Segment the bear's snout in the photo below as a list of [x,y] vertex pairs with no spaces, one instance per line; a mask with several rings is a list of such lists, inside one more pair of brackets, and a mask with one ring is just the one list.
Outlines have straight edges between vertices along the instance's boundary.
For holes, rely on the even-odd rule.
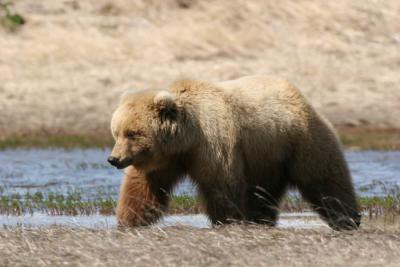
[[109,156],[107,159],[108,162],[112,165],[117,167],[118,166],[120,161],[119,162],[119,158],[113,156]]
[[107,160],[110,164],[114,166],[118,169],[122,169],[127,167],[133,163],[132,160],[132,158],[128,157],[122,158],[122,159],[118,157],[113,156],[109,156],[107,159]]

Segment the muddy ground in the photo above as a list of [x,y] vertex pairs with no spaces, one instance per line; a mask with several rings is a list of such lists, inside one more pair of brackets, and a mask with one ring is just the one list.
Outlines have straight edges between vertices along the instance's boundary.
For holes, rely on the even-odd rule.
[[400,2],[396,0],[380,1],[348,0],[326,1],[256,1],[223,1],[169,0],[165,1],[125,0],[51,1],[20,0],[11,8],[25,17],[26,24],[15,30],[0,25],[0,137],[73,134],[91,135],[108,134],[108,126],[111,112],[118,102],[119,96],[125,89],[153,88],[165,88],[172,81],[180,77],[190,77],[215,81],[235,78],[245,75],[262,73],[283,76],[296,83],[318,110],[326,114],[331,121],[340,126],[384,128],[400,128],[400,88]]
[[337,232],[327,229],[310,230],[304,229],[272,229],[261,226],[245,226],[236,225],[220,227],[213,229],[201,229],[185,227],[155,228],[140,228],[128,231],[75,229],[55,227],[32,230],[26,229],[0,230],[0,266],[167,266],[398,266],[400,255],[400,227],[381,227],[365,225],[363,229],[355,232]]

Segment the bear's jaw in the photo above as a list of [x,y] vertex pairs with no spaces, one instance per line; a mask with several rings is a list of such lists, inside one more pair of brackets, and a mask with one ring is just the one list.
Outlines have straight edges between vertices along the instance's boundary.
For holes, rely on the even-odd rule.
[[149,173],[163,169],[166,165],[167,166],[169,161],[167,159],[157,158],[153,158],[150,160],[145,160],[134,162],[133,161],[130,165],[142,173]]

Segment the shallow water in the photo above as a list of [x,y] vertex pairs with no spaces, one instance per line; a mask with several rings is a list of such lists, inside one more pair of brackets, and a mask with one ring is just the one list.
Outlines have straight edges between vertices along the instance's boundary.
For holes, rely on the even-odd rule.
[[[110,166],[105,160],[111,151],[98,149],[50,150],[34,149],[30,150],[19,149],[0,151],[0,194],[24,193],[28,191],[32,193],[37,191],[46,192],[64,192],[77,190],[81,191],[84,198],[91,198],[106,195],[116,199],[123,172]],[[350,151],[345,153],[353,176],[356,189],[360,195],[379,195],[386,194],[385,189],[400,185],[400,151]],[[192,195],[196,194],[196,190],[187,179],[175,189],[175,194],[187,194]]]
[[[48,191],[64,193],[76,190],[82,191],[84,197],[89,199],[101,195],[107,195],[116,198],[121,180],[123,176],[123,170],[118,170],[110,165],[106,160],[107,156],[110,154],[110,150],[93,149],[55,150],[26,150],[19,149],[15,150],[10,150],[0,151],[0,188],[7,194],[18,193],[23,194],[28,191],[33,192],[39,191],[44,192]],[[194,187],[186,180],[180,187],[176,189],[176,194],[195,194]]]
[[[33,228],[51,226],[61,226],[83,228],[97,228],[108,229],[116,228],[117,225],[115,216],[92,215],[90,216],[54,216],[41,213],[35,213],[32,215],[14,216],[0,215],[0,224],[4,227],[16,227]],[[278,222],[277,227],[282,228],[299,228],[304,229],[327,228],[328,226],[314,214],[310,212],[306,212],[304,213],[282,213]],[[186,226],[188,227],[203,228],[211,228],[211,224],[205,215],[201,214],[197,214],[195,215],[175,215],[167,216],[162,220],[151,227]]]

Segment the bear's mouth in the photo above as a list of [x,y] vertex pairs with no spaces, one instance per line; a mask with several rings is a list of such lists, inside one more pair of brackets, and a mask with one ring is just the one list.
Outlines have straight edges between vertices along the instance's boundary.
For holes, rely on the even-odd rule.
[[118,169],[123,169],[131,165],[132,165],[132,159],[130,158],[124,158],[124,159],[117,162],[113,164],[112,165]]
[[118,163],[112,165],[118,169],[123,169],[131,165],[136,166],[134,167],[139,167],[145,164],[147,162],[144,160],[137,159],[131,158],[124,158],[124,159],[119,161]]

